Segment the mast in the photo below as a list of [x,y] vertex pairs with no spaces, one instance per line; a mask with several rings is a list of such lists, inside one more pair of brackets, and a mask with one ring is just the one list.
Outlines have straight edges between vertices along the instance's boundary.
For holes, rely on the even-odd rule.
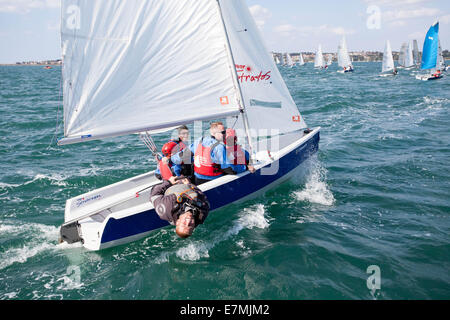
[[251,138],[249,124],[248,119],[245,108],[245,104],[240,83],[239,84],[236,68],[236,66],[231,48],[231,46],[226,27],[222,12],[221,6],[220,4],[220,0],[216,0],[225,35],[226,41],[226,45],[232,65],[232,70],[231,70],[235,84],[238,90],[239,104],[241,113],[243,118],[244,128],[246,133],[247,139],[248,145],[249,143],[250,165],[252,162],[253,148],[253,144]]

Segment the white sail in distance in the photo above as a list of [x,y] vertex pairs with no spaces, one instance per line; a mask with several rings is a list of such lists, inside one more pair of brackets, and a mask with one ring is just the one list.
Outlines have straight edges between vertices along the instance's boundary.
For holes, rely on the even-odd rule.
[[328,55],[327,66],[333,65],[332,64],[332,60],[333,58],[331,54]]
[[323,57],[322,48],[320,44],[319,43],[318,49],[315,55],[314,66],[316,68],[321,68],[325,66],[324,58]]
[[337,52],[338,60],[338,65],[343,68],[346,67],[352,66],[351,60],[348,51],[345,37],[343,37],[338,47],[338,54]]
[[[245,1],[238,0],[219,1],[221,7],[227,32],[229,38],[240,86],[241,88],[251,133],[254,140],[275,133],[282,134],[301,130],[307,126],[300,113],[278,69],[269,55],[259,30],[251,14]],[[243,131],[244,125],[242,115],[237,118],[231,116],[227,121],[227,126],[238,129],[238,133]]]
[[446,67],[445,62],[442,51],[442,47],[441,46],[440,41],[439,39],[438,50],[437,62],[436,66],[438,70],[445,70]]
[[403,42],[399,53],[398,65],[402,67],[405,67],[406,63],[406,59],[408,47],[408,44]]
[[394,69],[394,63],[391,46],[389,40],[387,40],[385,46],[384,52],[383,55],[382,68],[382,72],[393,71]]
[[286,53],[286,59],[287,57],[286,62],[287,60],[286,64],[291,67],[295,64],[290,54],[288,53]]
[[414,63],[415,65],[419,65],[421,61],[420,60],[419,55],[418,44],[417,40],[413,40],[413,55]]
[[195,121],[224,117],[239,113],[241,107],[232,62],[226,46],[226,38],[217,2],[212,0],[181,1],[175,0],[154,1],[148,0],[63,0],[61,33],[63,62],[64,132],[65,138],[59,141],[60,144],[84,141],[150,130],[157,130]]
[[299,65],[301,66],[305,64],[304,59],[302,53],[300,53],[299,56]]
[[410,42],[409,42],[406,49],[405,60],[405,64],[403,65],[407,68],[414,66],[414,62],[413,53],[412,43]]

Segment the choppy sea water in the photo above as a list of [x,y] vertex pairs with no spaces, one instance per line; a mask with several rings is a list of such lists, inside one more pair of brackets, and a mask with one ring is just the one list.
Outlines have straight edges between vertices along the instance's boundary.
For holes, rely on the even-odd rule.
[[[318,154],[305,163],[300,173],[288,182],[251,201],[228,207],[210,216],[191,238],[180,241],[171,228],[163,229],[140,241],[97,252],[90,252],[80,246],[58,245],[58,229],[63,221],[65,200],[83,193],[145,172],[155,167],[148,151],[135,135],[62,147],[55,146],[55,138],[62,135],[61,115],[60,68],[46,70],[41,67],[0,67],[0,259],[0,299],[343,299],[448,299],[450,295],[450,114],[450,75],[441,80],[425,82],[414,79],[415,71],[402,70],[397,78],[378,78],[381,63],[355,63],[355,74],[337,74],[335,64],[327,71],[315,71],[311,64],[291,69],[279,67],[291,93],[310,127],[322,127]],[[160,136],[156,143],[162,144],[165,138]]]

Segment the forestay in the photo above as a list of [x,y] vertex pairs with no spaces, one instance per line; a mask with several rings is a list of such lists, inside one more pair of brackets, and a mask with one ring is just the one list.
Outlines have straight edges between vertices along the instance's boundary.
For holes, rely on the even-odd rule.
[[[262,136],[287,133],[299,130],[307,126],[290,94],[286,85],[274,62],[264,44],[258,28],[253,19],[245,2],[240,0],[220,1],[226,29],[230,42],[231,48],[236,66],[237,76],[241,89],[253,141]],[[237,118],[229,118],[227,122],[228,126],[238,129],[238,133],[243,136],[244,123],[241,116]],[[258,151],[254,142],[255,150]]]
[[[155,130],[195,121],[229,116],[239,113],[241,105],[235,79],[235,72],[227,46],[227,42],[217,2],[213,0],[180,1],[176,0],[153,1],[149,0],[62,0],[62,42],[65,139],[59,140],[60,144],[70,143],[149,130]],[[277,86],[281,86],[269,65],[256,60],[264,76],[259,78],[259,84],[265,84],[271,81]],[[269,100],[267,95],[256,96],[251,95],[252,99]],[[240,63],[252,65],[253,61],[240,58]],[[252,55],[262,52],[258,47]],[[282,101],[277,96],[274,101]]]

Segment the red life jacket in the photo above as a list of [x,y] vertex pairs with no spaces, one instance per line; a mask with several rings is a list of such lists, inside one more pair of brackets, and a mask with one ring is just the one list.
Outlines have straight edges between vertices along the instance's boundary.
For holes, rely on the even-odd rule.
[[197,147],[194,157],[194,171],[201,175],[213,177],[219,176],[223,174],[223,171],[220,169],[220,165],[213,163],[211,157],[211,153],[214,148],[220,143],[218,142],[209,147],[206,147],[202,145],[203,139],[201,139],[199,144]]
[[227,155],[227,159],[233,163],[231,164],[238,165],[243,165],[247,164],[244,150],[242,149],[240,145],[234,145],[232,146],[228,146],[226,147]]
[[161,159],[158,163],[161,176],[163,180],[167,180],[174,175],[171,169],[170,164],[165,164]]

